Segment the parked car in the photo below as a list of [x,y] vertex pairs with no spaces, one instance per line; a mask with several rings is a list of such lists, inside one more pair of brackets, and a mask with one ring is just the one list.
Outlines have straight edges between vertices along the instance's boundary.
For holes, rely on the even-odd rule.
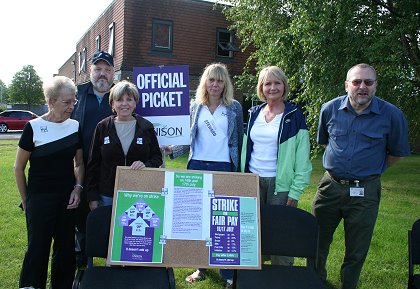
[[38,117],[39,116],[30,111],[22,110],[7,110],[0,113],[0,133],[4,133],[8,131],[9,130],[23,130],[24,127],[27,122]]

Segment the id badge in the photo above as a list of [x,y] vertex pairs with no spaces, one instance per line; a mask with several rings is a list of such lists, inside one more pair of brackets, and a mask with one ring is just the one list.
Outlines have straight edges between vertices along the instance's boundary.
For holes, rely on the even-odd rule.
[[364,188],[362,187],[350,187],[350,196],[353,197],[364,197]]

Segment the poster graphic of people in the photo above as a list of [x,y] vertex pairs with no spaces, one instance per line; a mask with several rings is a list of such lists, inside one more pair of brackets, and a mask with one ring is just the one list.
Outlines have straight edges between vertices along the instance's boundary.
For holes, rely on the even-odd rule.
[[114,217],[114,234],[112,240],[111,262],[118,262],[157,263],[162,263],[163,249],[163,245],[159,242],[163,233],[165,197],[160,193],[148,192],[126,192],[118,191],[117,194],[116,206],[117,210]]

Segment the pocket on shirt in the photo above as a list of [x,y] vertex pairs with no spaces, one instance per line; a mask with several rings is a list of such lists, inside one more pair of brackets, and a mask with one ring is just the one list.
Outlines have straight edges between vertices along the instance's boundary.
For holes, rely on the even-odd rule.
[[349,138],[348,131],[344,129],[338,128],[332,128],[330,133],[330,137],[334,140],[337,147],[343,150],[348,146],[349,142]]
[[361,132],[363,139],[363,143],[367,145],[368,148],[374,147],[378,145],[381,145],[385,140],[383,133],[375,131],[370,131],[372,132],[366,131],[365,132]]

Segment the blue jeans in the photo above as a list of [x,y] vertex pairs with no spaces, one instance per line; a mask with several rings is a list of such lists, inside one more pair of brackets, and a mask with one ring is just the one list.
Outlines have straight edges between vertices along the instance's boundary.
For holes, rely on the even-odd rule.
[[187,168],[188,169],[192,170],[213,171],[218,171],[231,172],[232,170],[232,164],[228,162],[220,162],[204,161],[191,159],[188,163]]
[[[187,169],[193,170],[212,171],[220,171],[231,172],[232,170],[232,164],[228,162],[215,162],[207,161],[193,160],[194,159],[190,160],[187,166]],[[234,270],[226,269],[220,269],[220,273],[221,277],[225,280],[229,279],[233,279]],[[205,272],[206,270],[207,269],[201,268],[198,269],[202,272]]]
[[100,195],[100,199],[99,204],[101,206],[112,206],[113,202],[113,198],[111,197],[106,196],[102,195]]

